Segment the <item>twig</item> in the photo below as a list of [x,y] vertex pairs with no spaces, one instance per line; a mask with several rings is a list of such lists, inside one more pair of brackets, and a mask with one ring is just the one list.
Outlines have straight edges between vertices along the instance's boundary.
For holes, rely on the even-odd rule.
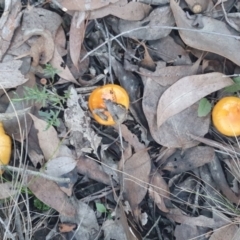
[[5,169],[22,174],[27,174],[40,177],[50,180],[60,183],[70,183],[70,178],[61,178],[50,176],[46,174],[40,172],[34,171],[27,169],[19,168],[11,166],[2,165],[1,164],[0,169],[7,170]]

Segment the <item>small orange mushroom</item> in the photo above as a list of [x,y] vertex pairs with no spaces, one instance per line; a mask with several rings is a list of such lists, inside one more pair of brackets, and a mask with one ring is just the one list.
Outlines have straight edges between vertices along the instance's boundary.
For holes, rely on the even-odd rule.
[[99,123],[103,125],[112,125],[116,124],[112,116],[108,110],[105,103],[105,100],[109,100],[114,103],[122,106],[127,109],[129,108],[129,97],[125,89],[118,85],[114,84],[108,84],[94,90],[90,95],[88,103],[91,111],[95,120]]
[[213,123],[217,130],[224,135],[232,137],[233,136],[239,136],[240,134],[240,98],[232,96],[228,97],[224,97],[219,101],[217,103],[214,107],[212,113],[212,117]]
[[[11,154],[11,139],[5,132],[4,127],[3,129],[3,125],[0,121],[0,165],[7,165],[9,163]],[[0,170],[0,174],[4,173],[3,172],[3,170]]]

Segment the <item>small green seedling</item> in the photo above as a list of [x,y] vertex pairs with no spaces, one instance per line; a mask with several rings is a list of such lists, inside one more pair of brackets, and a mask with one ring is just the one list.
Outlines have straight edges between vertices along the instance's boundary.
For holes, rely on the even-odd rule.
[[54,80],[55,75],[59,73],[60,71],[52,66],[51,64],[46,64],[44,70],[43,69],[44,73],[44,76],[47,78],[52,78],[50,79]]

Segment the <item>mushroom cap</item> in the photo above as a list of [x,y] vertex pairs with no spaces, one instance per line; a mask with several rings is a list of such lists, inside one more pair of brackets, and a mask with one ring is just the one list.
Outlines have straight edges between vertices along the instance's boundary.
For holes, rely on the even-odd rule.
[[[129,107],[129,97],[125,89],[118,85],[114,84],[108,84],[101,87],[95,89],[90,95],[88,103],[91,111],[95,120],[99,123],[103,125],[114,125],[115,123],[110,113],[107,111],[104,100],[110,100],[115,103],[123,105],[127,110]],[[100,109],[104,112],[103,113],[107,118],[107,120],[105,120],[98,115],[94,110],[98,110],[96,109]]]
[[216,129],[221,133],[227,136],[239,136],[240,134],[240,98],[232,96],[228,97],[224,97],[219,101],[217,103],[214,107],[212,113],[212,117],[213,123]]

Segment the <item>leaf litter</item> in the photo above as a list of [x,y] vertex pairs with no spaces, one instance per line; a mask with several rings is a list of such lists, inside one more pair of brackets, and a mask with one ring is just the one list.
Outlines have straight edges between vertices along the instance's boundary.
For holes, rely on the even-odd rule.
[[[239,23],[240,5],[235,1],[197,1],[191,0],[129,1],[123,0],[101,1],[68,1],[62,0],[29,2],[17,0],[0,2],[0,117],[6,131],[13,139],[11,160],[1,178],[0,189],[1,195],[0,222],[0,240],[15,235],[20,239],[25,234],[25,239],[56,239],[54,235],[60,234],[66,239],[172,239],[197,239],[204,235],[204,239],[232,239],[238,234],[239,212],[239,145],[237,137],[230,138],[220,134],[212,125],[211,110],[217,101],[226,95],[239,96],[239,89],[233,76],[239,75]],[[108,83],[120,84],[129,95],[130,107],[124,123],[104,127],[94,120],[88,106],[88,100],[92,90]],[[36,222],[43,221],[43,214],[47,220],[45,227],[39,228]],[[98,212],[96,207],[99,203],[105,211]],[[22,212],[21,218],[11,217],[18,212]]]

